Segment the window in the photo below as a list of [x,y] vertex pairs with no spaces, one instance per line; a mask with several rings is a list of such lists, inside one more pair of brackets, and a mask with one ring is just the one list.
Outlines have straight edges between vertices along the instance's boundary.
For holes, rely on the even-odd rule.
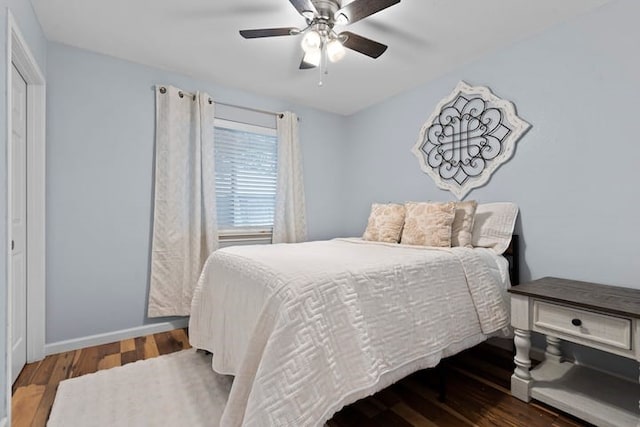
[[216,119],[214,132],[215,148],[216,196],[219,232],[221,241],[270,240],[274,216],[277,172],[277,138],[275,129]]

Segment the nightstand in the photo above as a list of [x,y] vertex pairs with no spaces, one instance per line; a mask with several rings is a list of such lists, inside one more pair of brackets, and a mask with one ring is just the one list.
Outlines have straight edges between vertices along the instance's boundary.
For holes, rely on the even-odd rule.
[[[511,324],[514,329],[514,344],[516,349],[514,373],[511,378],[511,391],[514,396],[527,402],[532,398],[550,405],[599,426],[621,427],[626,426],[640,427],[640,384],[563,360],[560,348],[561,339],[635,360],[640,362],[640,290],[547,277],[511,288]],[[545,360],[532,371],[529,353],[531,347],[530,338],[531,331],[546,335]]]

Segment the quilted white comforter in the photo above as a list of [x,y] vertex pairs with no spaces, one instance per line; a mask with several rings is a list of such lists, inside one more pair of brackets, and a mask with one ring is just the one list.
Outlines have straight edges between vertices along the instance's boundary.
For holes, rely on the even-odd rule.
[[219,373],[236,375],[221,422],[222,426],[320,426],[343,406],[375,392],[417,370],[437,365],[440,359],[476,344],[508,326],[508,313],[505,302],[506,274],[497,262],[505,260],[484,249],[451,248],[442,250],[365,242],[356,238],[294,244],[234,247],[216,251],[207,261],[194,294],[189,333],[192,346],[213,352],[213,369]]

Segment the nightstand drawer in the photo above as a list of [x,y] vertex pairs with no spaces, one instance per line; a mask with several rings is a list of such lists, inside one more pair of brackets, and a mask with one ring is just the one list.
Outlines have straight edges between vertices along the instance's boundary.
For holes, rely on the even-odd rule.
[[546,302],[533,300],[533,329],[542,329],[546,331],[559,332],[561,336],[570,340],[575,336],[577,343],[585,340],[627,350],[631,349],[631,333],[632,327],[630,319],[597,313]]

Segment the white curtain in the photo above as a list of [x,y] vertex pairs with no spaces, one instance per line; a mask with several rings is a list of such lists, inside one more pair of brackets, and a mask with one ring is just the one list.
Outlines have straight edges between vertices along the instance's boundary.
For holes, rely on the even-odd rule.
[[166,86],[156,86],[155,198],[148,313],[149,317],[189,315],[193,290],[205,261],[210,253],[218,248],[215,195],[214,148],[214,103],[206,93],[189,94],[174,87]]
[[302,166],[302,158],[299,140],[298,119],[294,113],[286,112],[277,118],[278,158],[277,186],[274,223],[272,239],[272,243],[293,243],[305,241],[307,236],[306,213]]

